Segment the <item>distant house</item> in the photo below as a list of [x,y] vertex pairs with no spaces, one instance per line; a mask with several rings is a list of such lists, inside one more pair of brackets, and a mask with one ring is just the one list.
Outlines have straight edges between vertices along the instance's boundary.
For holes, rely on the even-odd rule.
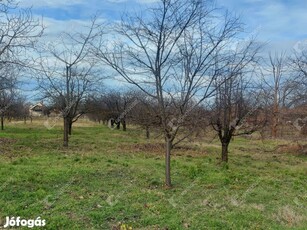
[[41,102],[39,103],[38,103],[34,105],[30,106],[29,111],[29,115],[32,117],[40,117],[45,115],[46,111],[46,106],[43,106],[45,105]]

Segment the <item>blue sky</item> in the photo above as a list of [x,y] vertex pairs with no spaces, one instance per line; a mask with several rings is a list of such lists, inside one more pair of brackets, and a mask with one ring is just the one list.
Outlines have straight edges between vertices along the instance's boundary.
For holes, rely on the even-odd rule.
[[[240,16],[242,21],[246,25],[247,31],[258,35],[260,41],[268,42],[266,49],[271,50],[292,49],[298,41],[304,41],[307,37],[307,0],[216,0],[216,6],[229,10]],[[44,20],[48,27],[47,32],[52,33],[69,29],[74,22],[81,22],[86,21],[94,14],[98,11],[102,18],[109,20],[119,20],[123,11],[138,11],[147,4],[151,4],[158,0],[39,0],[28,0],[20,3],[23,6],[31,6],[35,15],[44,16]]]
[[232,11],[236,11],[240,15],[242,15],[243,22],[245,22],[248,27],[253,28],[261,27],[260,32],[261,38],[270,40],[271,41],[282,41],[293,40],[306,39],[307,35],[307,0],[235,0],[218,0],[219,4],[226,7]]
[[[253,35],[257,35],[259,41],[267,43],[263,50],[263,54],[267,55],[269,51],[288,51],[289,54],[293,49],[296,50],[307,45],[307,0],[214,0],[217,7],[224,10],[228,9],[231,12],[239,16],[245,25],[247,32]],[[32,11],[35,16],[43,17],[44,23],[47,28],[44,35],[44,40],[46,44],[50,41],[56,40],[61,32],[73,30],[75,31],[79,29],[81,25],[87,24],[92,16],[98,12],[102,20],[114,21],[119,20],[122,12],[139,12],[142,8],[146,8],[158,0],[26,0],[20,1],[20,7],[32,7]],[[104,84],[110,86],[114,85],[114,81],[108,82],[107,80]],[[33,94],[30,82],[29,87],[31,96]],[[116,85],[120,84],[117,81]]]

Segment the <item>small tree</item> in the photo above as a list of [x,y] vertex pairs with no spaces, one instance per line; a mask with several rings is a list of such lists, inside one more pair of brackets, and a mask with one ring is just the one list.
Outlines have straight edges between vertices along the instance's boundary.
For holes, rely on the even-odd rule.
[[123,131],[126,131],[127,127],[127,125],[126,120],[134,106],[134,103],[137,103],[137,99],[132,92],[122,92],[122,93],[118,91],[111,91],[104,94],[100,97],[101,102],[103,106],[107,110],[107,114],[106,118],[112,127],[113,127],[115,124],[117,129],[120,129],[121,124],[122,126]]
[[151,131],[155,130],[159,130],[161,127],[161,120],[158,112],[158,108],[159,108],[156,102],[156,101],[151,98],[147,97],[147,95],[141,92],[137,92],[135,98],[137,98],[138,103],[136,105],[132,110],[129,115],[130,115],[130,119],[134,124],[139,126],[143,129],[145,130],[145,135],[147,139],[150,139],[151,133]]
[[16,1],[12,0],[4,0],[0,2],[0,105],[1,129],[4,129],[4,118],[5,114],[12,104],[16,93],[17,75],[21,67],[29,67],[29,61],[26,54],[29,49],[33,49],[36,42],[43,32],[43,27],[38,20],[34,19],[30,9],[20,9]]
[[68,147],[69,134],[71,134],[72,125],[84,112],[80,109],[83,102],[87,96],[101,86],[101,81],[102,77],[98,75],[95,61],[91,55],[91,45],[95,39],[101,35],[101,33],[96,23],[96,19],[93,19],[90,26],[85,28],[83,32],[63,32],[60,37],[58,42],[54,42],[50,43],[40,51],[40,58],[36,61],[37,65],[37,70],[36,74],[37,78],[38,86],[44,98],[48,98],[58,104],[62,114],[64,122],[64,131],[63,146]]
[[17,87],[17,77],[18,73],[16,68],[11,64],[6,63],[0,70],[0,74],[4,80],[0,82],[0,106],[1,126],[1,130],[4,130],[4,119],[7,114],[8,114],[10,109],[12,109],[14,101],[15,101],[17,95],[16,91]]
[[225,56],[226,65],[222,64],[225,68],[222,68],[219,77],[215,80],[216,93],[213,108],[213,114],[211,120],[212,126],[217,133],[222,146],[221,156],[221,160],[228,163],[228,148],[231,140],[235,135],[239,135],[251,133],[255,131],[258,125],[249,123],[250,127],[245,127],[244,132],[238,132],[239,128],[246,124],[245,121],[249,118],[251,114],[257,110],[258,106],[258,100],[250,100],[258,97],[254,94],[250,91],[251,85],[251,80],[249,79],[254,68],[250,65],[256,61],[257,61],[256,56],[260,47],[256,45],[254,41],[250,41],[245,45],[240,45],[233,51],[230,50]]

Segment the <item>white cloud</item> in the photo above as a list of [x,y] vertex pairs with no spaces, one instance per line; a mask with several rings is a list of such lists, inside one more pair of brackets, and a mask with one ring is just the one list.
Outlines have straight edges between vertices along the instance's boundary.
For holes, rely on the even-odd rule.
[[78,20],[74,19],[68,20],[58,20],[51,18],[45,17],[43,22],[46,27],[45,32],[46,35],[51,36],[56,36],[61,32],[67,32],[80,31],[80,30],[84,29],[84,26],[88,26],[90,24],[90,20]]

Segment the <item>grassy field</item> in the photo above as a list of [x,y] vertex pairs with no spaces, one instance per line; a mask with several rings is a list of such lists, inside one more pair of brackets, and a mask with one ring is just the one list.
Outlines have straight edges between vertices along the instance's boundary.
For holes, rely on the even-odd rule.
[[144,138],[144,133],[136,128],[130,129],[126,132],[111,129],[90,123],[79,123],[73,130],[69,149],[61,148],[62,140],[61,126],[57,126],[49,130],[45,128],[41,120],[31,124],[10,124],[0,134],[0,227],[4,224],[6,216],[19,216],[25,219],[34,219],[39,216],[46,221],[45,229],[211,229],[307,229],[307,156],[298,154],[289,147],[290,143],[284,141],[236,139],[230,145],[230,161],[227,165],[219,163],[219,142],[198,141],[190,147],[184,144],[174,151],[172,158],[172,178],[174,187],[170,189],[164,188],[164,162],[163,147],[158,139],[149,141]]

